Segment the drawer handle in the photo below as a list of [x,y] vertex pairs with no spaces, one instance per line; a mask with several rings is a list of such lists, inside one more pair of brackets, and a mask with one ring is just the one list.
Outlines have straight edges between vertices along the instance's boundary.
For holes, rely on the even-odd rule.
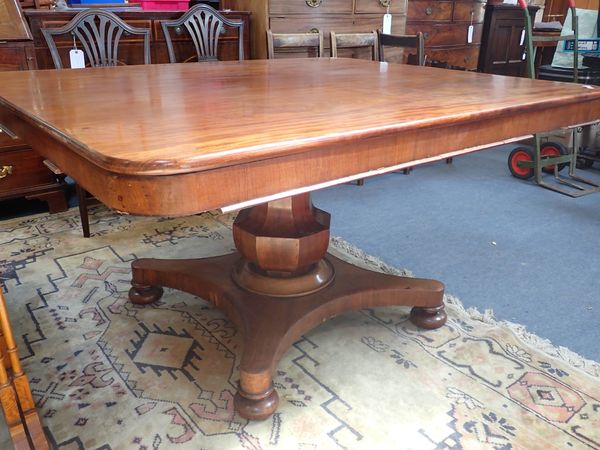
[[7,128],[1,124],[0,125],[0,133],[4,132],[5,133],[13,140],[17,140],[18,138],[19,137]]
[[320,6],[322,4],[322,0],[305,0],[306,5],[312,8],[316,8]]
[[388,8],[390,6],[391,2],[391,0],[379,0],[380,5],[383,7]]
[[318,34],[319,33],[319,29],[317,28],[312,28],[310,31],[310,33]]
[[2,166],[2,168],[0,171],[0,179],[6,178],[8,176],[12,174],[13,168],[12,166]]
[[430,7],[427,7],[425,11],[425,14],[429,16],[432,15],[433,11],[434,10]]

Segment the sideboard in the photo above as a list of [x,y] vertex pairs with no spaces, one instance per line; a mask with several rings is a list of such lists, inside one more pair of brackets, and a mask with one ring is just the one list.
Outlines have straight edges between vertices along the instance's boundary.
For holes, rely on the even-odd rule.
[[[178,19],[184,13],[181,11],[145,11],[141,10],[131,11],[122,10],[114,12],[130,25],[139,28],[147,28],[151,30],[151,63],[169,63],[166,44],[161,25],[162,21]],[[26,10],[25,15],[29,23],[33,39],[37,64],[40,69],[54,68],[49,50],[41,32],[41,28],[53,28],[63,26],[75,16],[78,11],[34,10]],[[120,59],[125,64],[143,64],[142,40],[136,37],[123,37],[119,50]],[[219,40],[219,60],[237,60],[237,32],[225,27],[225,32]],[[186,34],[180,36],[173,34],[173,41],[178,62],[184,62],[193,61],[196,55],[194,46],[190,38]],[[222,13],[230,19],[244,21],[244,37],[246,59],[250,54],[250,35],[249,12],[228,11]],[[72,47],[72,42],[65,40],[58,44],[60,54],[66,55]]]

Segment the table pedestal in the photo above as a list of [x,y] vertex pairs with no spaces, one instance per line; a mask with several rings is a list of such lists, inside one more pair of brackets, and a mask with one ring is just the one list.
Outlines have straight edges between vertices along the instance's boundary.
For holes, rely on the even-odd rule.
[[235,406],[240,415],[249,419],[265,419],[277,409],[278,396],[273,387],[272,374],[281,357],[300,336],[324,321],[346,311],[392,305],[412,305],[410,320],[419,327],[430,329],[441,327],[446,321],[443,302],[444,285],[438,281],[382,274],[356,267],[326,253],[329,240],[329,214],[312,206],[309,193],[292,197],[256,206],[240,212],[234,224],[233,233],[238,252],[224,256],[182,260],[138,259],[132,265],[132,286],[129,295],[132,302],[138,304],[152,303],[161,297],[163,286],[179,289],[206,299],[224,312],[243,334],[244,346],[240,367],[240,386],[235,398]]

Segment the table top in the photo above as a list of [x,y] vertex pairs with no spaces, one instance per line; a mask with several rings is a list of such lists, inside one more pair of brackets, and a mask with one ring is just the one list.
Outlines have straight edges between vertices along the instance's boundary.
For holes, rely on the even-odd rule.
[[[226,187],[238,191],[213,202],[201,201],[189,209],[175,207],[166,214],[193,212],[278,192],[399,163],[440,156],[446,152],[600,118],[600,89],[579,85],[357,60],[316,58],[213,63],[136,66],[97,69],[0,73],[0,121],[32,142],[43,138],[62,145],[62,149],[46,143],[35,148],[101,198],[105,197],[87,178],[93,169],[106,176],[128,178],[193,175],[194,180],[242,165],[250,186]],[[111,201],[111,207],[151,214],[164,213],[157,210],[149,211]],[[286,183],[281,176],[265,176],[269,162],[279,162],[269,170],[288,170]],[[342,161],[343,170],[331,169],[334,161]],[[320,172],[312,177],[298,173],[309,170]],[[226,184],[213,176],[210,183]],[[249,168],[260,164],[262,172]],[[269,187],[257,188],[261,181]]]

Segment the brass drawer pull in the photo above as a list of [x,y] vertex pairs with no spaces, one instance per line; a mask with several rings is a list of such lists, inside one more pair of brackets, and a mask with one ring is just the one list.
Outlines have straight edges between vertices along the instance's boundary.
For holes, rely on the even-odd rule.
[[433,11],[434,10],[430,7],[427,7],[425,11],[425,14],[429,16],[432,15]]
[[320,6],[322,4],[322,0],[305,0],[306,5],[312,8],[316,8]]
[[13,167],[11,166],[2,166],[2,168],[0,171],[0,179],[2,179],[12,174]]
[[379,2],[381,6],[386,8],[390,6],[391,2],[390,0],[379,0]]
[[1,124],[0,125],[0,133],[5,132],[11,139],[16,140],[18,139],[18,136],[11,131],[7,128]]

